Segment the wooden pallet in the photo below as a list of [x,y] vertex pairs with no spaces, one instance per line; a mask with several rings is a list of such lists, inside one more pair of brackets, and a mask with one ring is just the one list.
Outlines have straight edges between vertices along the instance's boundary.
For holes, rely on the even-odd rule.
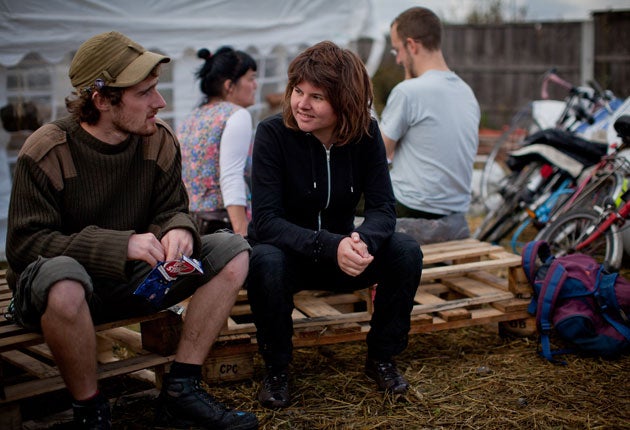
[[[11,292],[6,283],[4,270],[0,272],[0,405],[64,388],[64,383],[54,363],[52,355],[41,334],[20,327],[5,318],[5,313],[11,297]],[[174,326],[180,324],[181,316],[170,310],[143,317],[132,318],[100,325],[96,327],[98,347],[97,357],[99,362],[98,375],[99,379],[136,372],[141,372],[147,369],[162,369],[175,358],[172,353],[163,355],[146,349],[143,345],[142,332],[137,328],[142,324],[144,332],[149,333],[156,327],[161,327],[157,322]],[[124,355],[116,354],[123,347]],[[151,373],[144,377],[155,378]]]
[[[519,256],[506,252],[504,248],[472,239],[423,246],[424,260],[424,270],[413,308],[411,334],[506,321],[519,321],[528,318],[527,308],[531,291],[520,268],[521,260]],[[295,333],[294,347],[303,347],[344,342],[364,339],[368,331],[372,310],[372,291],[368,289],[346,294],[333,294],[323,291],[304,291],[294,295],[295,309],[293,316]],[[255,329],[244,293],[237,302],[214,350],[216,356],[226,356],[255,351]]]
[[[491,323],[523,321],[529,317],[526,311],[530,290],[520,268],[521,259],[499,247],[472,239],[423,246],[424,268],[412,313],[412,334]],[[148,316],[97,326],[99,349],[99,379],[139,371],[144,372],[159,385],[161,376],[172,359],[181,326],[181,317],[170,310]],[[372,312],[372,288],[351,293],[333,294],[323,291],[299,292],[294,299],[296,307],[293,316],[295,332],[294,341],[295,348],[362,340],[366,337]],[[0,317],[0,365],[21,369],[22,373],[0,376],[4,390],[0,405],[63,388],[64,384],[55,366],[51,355],[40,334],[22,329]],[[242,291],[205,365],[205,375],[208,382],[244,379],[253,375],[253,356],[257,349],[254,326],[246,292]],[[0,310],[3,314],[11,295],[0,270]],[[114,351],[123,349],[129,356],[119,356]]]

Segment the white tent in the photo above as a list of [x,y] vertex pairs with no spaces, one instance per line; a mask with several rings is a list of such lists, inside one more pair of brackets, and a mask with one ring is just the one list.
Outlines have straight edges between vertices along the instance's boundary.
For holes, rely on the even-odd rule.
[[110,0],[4,0],[0,4],[0,63],[5,66],[16,65],[28,52],[35,51],[49,62],[57,63],[90,35],[115,29],[151,48],[158,48],[174,58],[181,58],[188,48],[197,49],[203,46],[214,47],[227,44],[242,48],[253,46],[267,54],[278,45],[291,45],[310,44],[326,39],[345,45],[361,37],[378,38],[371,0],[149,0],[142,2]]
[[[259,72],[261,87],[258,101],[268,93],[282,91],[287,63],[300,49],[325,39],[356,49],[358,39],[373,41],[364,57],[370,74],[374,73],[379,65],[385,42],[383,34],[375,24],[373,0],[149,0],[142,2],[123,0],[0,0],[0,105],[21,98],[49,101],[43,116],[45,120],[53,119],[64,112],[63,99],[71,89],[66,73],[73,53],[81,43],[94,34],[117,29],[151,50],[157,50],[172,57],[171,76],[163,77],[161,89],[168,93],[164,96],[172,104],[164,113],[167,119],[173,118],[175,122],[201,99],[193,75],[201,63],[196,57],[196,51],[203,47],[213,50],[225,45],[248,51],[261,63]],[[49,88],[44,89],[46,79],[50,80]],[[257,106],[254,113],[261,109]]]
[[[225,44],[249,52],[258,62],[259,86],[256,104],[250,109],[257,120],[268,112],[265,95],[284,91],[287,63],[305,47],[322,40],[329,40],[358,51],[365,60],[369,72],[373,75],[379,64],[385,44],[384,36],[376,25],[372,0],[150,0],[143,1],[117,0],[0,0],[0,106],[16,101],[31,100],[37,104],[42,121],[54,119],[65,113],[64,99],[72,90],[67,74],[72,55],[81,43],[94,34],[114,30],[122,32],[146,47],[169,55],[173,60],[164,71],[159,87],[169,106],[161,113],[161,117],[174,124],[202,100],[194,74],[202,62],[195,56],[198,49],[207,48],[213,51]],[[3,162],[4,154],[0,154],[0,227],[0,259],[4,258],[7,201],[6,190],[10,188],[7,164]],[[368,40],[366,52],[359,52],[359,39]],[[7,143],[0,132],[0,152],[5,152]],[[9,164],[16,154],[9,152]]]

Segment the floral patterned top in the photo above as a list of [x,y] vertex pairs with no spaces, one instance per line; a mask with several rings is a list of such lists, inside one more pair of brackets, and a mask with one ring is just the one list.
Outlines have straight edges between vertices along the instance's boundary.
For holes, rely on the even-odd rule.
[[[191,212],[214,211],[224,208],[228,205],[241,205],[250,208],[249,201],[248,172],[251,167],[251,147],[253,130],[251,123],[251,116],[247,110],[233,103],[223,101],[216,103],[210,103],[197,108],[182,122],[177,131],[177,135],[181,145],[182,159],[182,177],[189,196]],[[220,154],[223,145],[225,154]],[[232,117],[239,120],[229,122]]]

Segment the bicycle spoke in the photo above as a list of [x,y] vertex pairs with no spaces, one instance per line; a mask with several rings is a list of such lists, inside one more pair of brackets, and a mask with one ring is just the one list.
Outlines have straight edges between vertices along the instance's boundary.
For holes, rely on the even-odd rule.
[[[600,221],[600,213],[594,210],[580,210],[578,211],[568,212],[550,224],[539,234],[538,239],[546,240],[549,244],[553,254],[560,256],[576,252],[576,246],[583,241],[593,232]],[[597,238],[588,246],[580,250],[580,252],[591,256],[601,263],[605,263],[614,265],[617,263],[611,260],[615,251],[619,244],[614,231],[609,230]]]

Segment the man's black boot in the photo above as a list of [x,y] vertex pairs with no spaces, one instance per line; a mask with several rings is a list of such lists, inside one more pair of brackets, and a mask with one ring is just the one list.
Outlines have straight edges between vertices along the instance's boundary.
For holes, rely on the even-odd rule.
[[111,414],[109,402],[100,392],[96,397],[88,402],[73,402],[73,419],[75,428],[83,430],[111,430]]
[[209,429],[223,429],[246,430],[258,428],[258,420],[254,414],[230,409],[219,402],[213,397],[201,386],[201,380],[197,377],[171,378],[167,375],[157,402],[155,425],[159,427],[183,428],[198,427]]

